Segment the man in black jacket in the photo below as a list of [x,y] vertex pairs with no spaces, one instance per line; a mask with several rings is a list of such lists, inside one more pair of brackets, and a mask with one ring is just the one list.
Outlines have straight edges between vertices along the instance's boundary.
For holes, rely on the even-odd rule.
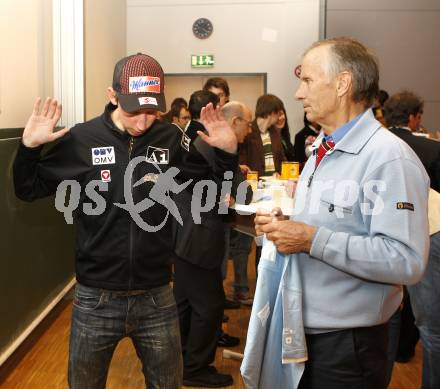
[[[428,263],[424,276],[420,282],[407,288],[410,295],[406,294],[402,311],[401,332],[399,347],[399,360],[403,358],[407,360],[414,355],[414,350],[418,337],[414,325],[414,318],[411,309],[413,309],[416,323],[423,346],[423,388],[440,388],[440,330],[439,326],[440,316],[440,280],[438,276],[440,272],[440,231],[430,234],[430,249]],[[423,112],[424,103],[418,96],[409,91],[403,91],[392,96],[384,105],[385,119],[390,131],[406,142],[415,152],[423,164],[430,178],[432,189],[440,193],[440,142],[414,135],[412,134],[419,129]]]
[[[214,360],[220,332],[225,298],[221,268],[226,248],[224,223],[228,205],[225,203],[231,194],[234,198],[241,181],[246,184],[243,176],[236,171],[234,175],[228,173],[224,175],[225,185],[230,183],[230,189],[222,186],[216,192],[209,187],[205,187],[206,191],[202,190],[204,184],[201,180],[193,186],[192,200],[200,204],[210,203],[209,193],[215,194],[216,200],[209,205],[210,210],[202,214],[199,221],[195,214],[186,214],[185,219],[189,222],[177,227],[176,257],[174,263],[174,292],[179,314],[183,356],[183,383],[187,386],[219,387],[232,385],[233,381],[231,375],[218,373],[214,366],[209,366]],[[189,103],[189,108],[192,118],[186,131],[193,144],[206,159],[210,161],[213,149],[199,137],[200,131],[207,131],[200,119],[200,111],[207,103],[218,104],[218,97],[212,92],[202,90],[192,93]],[[186,204],[192,196],[187,191],[177,194],[178,204]],[[230,340],[234,340],[238,344],[239,339],[222,334]],[[247,186],[241,186],[245,195]]]
[[[76,261],[76,277],[78,282],[73,305],[68,376],[70,387],[82,389],[104,387],[112,355],[120,339],[127,336],[131,338],[142,363],[145,378],[151,388],[180,388],[182,380],[182,367],[177,310],[170,286],[172,254],[174,247],[174,218],[181,222],[182,218],[170,194],[180,192],[188,185],[187,178],[202,177],[220,180],[225,170],[235,170],[237,163],[235,135],[211,104],[201,112],[207,132],[199,136],[213,147],[213,161],[208,164],[175,126],[157,121],[157,111],[165,111],[164,76],[160,64],[152,57],[142,54],[137,54],[121,59],[115,66],[112,87],[108,88],[109,103],[101,116],[67,130],[53,131],[61,115],[61,105],[55,100],[48,98],[40,111],[41,101],[37,99],[33,112],[26,125],[14,165],[14,183],[18,198],[29,201],[57,193],[56,206],[62,210],[64,203],[60,188],[71,187],[70,202],[77,206],[73,213],[71,206],[67,207],[77,226]],[[39,156],[43,145],[57,139],[60,141],[43,156]],[[66,211],[66,221],[72,219]]]
[[412,92],[405,91],[396,94],[389,99],[385,104],[384,108],[386,121],[390,131],[402,139],[413,149],[420,159],[424,166],[431,180],[431,187],[440,193],[440,169],[439,165],[440,157],[440,143],[420,136],[412,134],[419,129],[423,112],[423,101]]
[[314,141],[319,134],[320,128],[319,124],[315,123],[312,124],[307,118],[305,113],[304,115],[304,128],[299,131],[295,136],[294,144],[293,149],[294,156],[293,160],[301,163],[305,163],[310,155],[307,150]]

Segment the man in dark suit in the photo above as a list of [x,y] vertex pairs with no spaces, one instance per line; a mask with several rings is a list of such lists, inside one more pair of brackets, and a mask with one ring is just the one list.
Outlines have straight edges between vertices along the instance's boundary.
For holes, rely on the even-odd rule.
[[[224,218],[228,212],[225,202],[225,194],[235,197],[238,184],[237,175],[227,171],[224,176],[225,181],[232,180],[231,193],[223,193],[221,182],[212,182],[208,189],[199,182],[194,183],[192,194],[188,191],[179,193],[175,200],[182,212],[183,226],[177,225],[177,233],[174,266],[174,294],[178,308],[184,367],[183,382],[185,386],[222,387],[234,384],[231,375],[219,373],[211,364],[214,360],[221,327],[225,299],[221,267],[226,248],[224,229]],[[199,133],[206,131],[199,119],[201,108],[211,102],[215,107],[218,103],[218,98],[214,93],[207,91],[197,91],[192,94],[189,104],[189,109],[192,119],[186,129],[185,135],[208,163],[214,161],[218,152],[200,138]],[[212,200],[211,195],[215,195],[214,206],[208,211],[195,214],[193,204],[200,204],[202,208]],[[223,334],[233,341],[238,345],[239,339]],[[183,204],[192,204],[191,212]],[[241,174],[241,181],[245,180]],[[214,184],[218,184],[213,191]]]
[[[440,332],[439,327],[440,313],[440,279],[435,279],[440,272],[440,232],[432,231],[430,238],[430,248],[428,264],[424,276],[420,282],[415,285],[408,287],[409,296],[407,302],[411,299],[410,304],[405,305],[402,311],[401,332],[398,356],[401,360],[409,359],[413,355],[415,344],[418,338],[412,328],[414,319],[410,311],[412,306],[423,346],[423,388],[440,388]],[[423,112],[423,101],[412,92],[404,91],[394,95],[384,104],[385,117],[389,130],[407,143],[415,152],[423,164],[431,180],[431,189],[440,192],[440,142],[413,135],[419,129]]]
[[423,112],[423,101],[413,93],[408,91],[404,91],[396,94],[389,99],[385,104],[384,108],[385,112],[385,118],[390,131],[405,141],[415,152],[423,163],[431,181],[431,188],[440,192],[440,143],[426,138],[412,134],[419,129]]

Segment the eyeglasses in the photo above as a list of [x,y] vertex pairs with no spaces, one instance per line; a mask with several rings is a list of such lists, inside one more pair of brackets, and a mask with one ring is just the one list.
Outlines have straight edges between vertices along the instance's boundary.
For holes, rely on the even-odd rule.
[[240,121],[244,121],[248,127],[251,127],[252,126],[252,122],[245,119],[241,117],[237,117]]
[[191,118],[189,115],[187,116],[183,116],[178,119],[182,120],[190,120]]

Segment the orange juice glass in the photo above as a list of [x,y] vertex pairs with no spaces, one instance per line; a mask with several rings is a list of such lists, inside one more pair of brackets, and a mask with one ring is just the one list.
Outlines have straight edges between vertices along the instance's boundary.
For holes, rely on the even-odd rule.
[[248,171],[247,174],[246,179],[249,181],[258,181],[258,171]]
[[286,180],[291,179],[295,179],[299,177],[299,163],[297,162],[289,162],[283,161],[282,164],[281,175],[281,179]]
[[247,180],[251,187],[253,192],[255,193],[257,191],[258,185],[258,171],[248,171],[246,177]]

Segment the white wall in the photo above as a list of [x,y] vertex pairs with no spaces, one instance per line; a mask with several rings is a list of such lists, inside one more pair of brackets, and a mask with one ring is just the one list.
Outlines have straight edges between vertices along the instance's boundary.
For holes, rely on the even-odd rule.
[[[294,68],[300,61],[302,52],[319,37],[319,0],[221,0],[127,0],[127,55],[140,51],[153,56],[161,63],[165,73],[260,73],[267,72],[268,92],[276,95],[284,101],[288,113],[291,129],[295,132],[302,127],[302,106],[293,99],[298,82],[293,73]],[[198,17],[207,17],[213,22],[214,31],[210,38],[203,40],[196,39],[192,33],[192,24]],[[211,69],[193,70],[190,65],[190,54],[215,54],[215,67]],[[230,98],[235,98],[233,89]]]
[[425,107],[423,119],[423,125],[432,131],[440,130],[440,78],[439,74],[440,66],[440,0],[434,0],[327,0],[327,37],[332,37],[344,35],[353,37],[358,39],[375,51],[379,58],[381,70],[381,78],[380,87],[392,94],[404,89],[409,89],[420,95],[425,101]]
[[0,128],[23,127],[32,110],[33,104],[37,96],[45,97],[53,94],[52,35],[52,9],[51,0],[23,0],[19,2],[15,0],[0,0],[0,7]]
[[103,112],[104,107],[108,100],[106,91],[107,87],[112,85],[113,70],[116,62],[126,55],[126,0],[111,0],[111,7],[108,0],[85,0],[84,5],[84,37],[85,53],[84,57],[85,67],[85,116],[87,120],[99,115]]

